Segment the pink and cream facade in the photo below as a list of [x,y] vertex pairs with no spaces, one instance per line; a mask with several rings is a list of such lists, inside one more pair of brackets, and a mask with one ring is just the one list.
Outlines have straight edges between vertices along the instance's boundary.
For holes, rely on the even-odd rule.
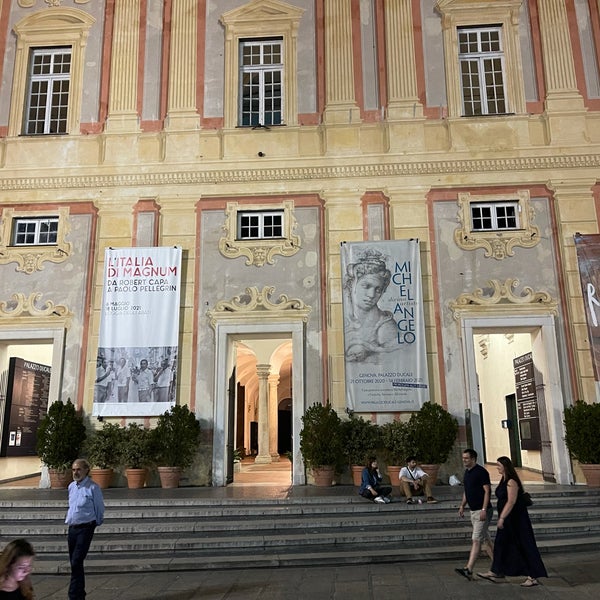
[[[600,2],[585,0],[0,0],[0,372],[6,372],[11,355],[51,366],[49,402],[70,398],[86,415],[92,415],[99,365],[98,350],[106,248],[181,247],[181,285],[175,402],[189,406],[201,421],[204,438],[189,481],[201,485],[225,485],[233,479],[233,449],[244,448],[266,464],[291,451],[293,485],[308,481],[298,448],[301,418],[308,405],[328,400],[341,415],[347,410],[340,244],[419,239],[429,397],[459,419],[460,437],[445,474],[460,471],[460,448],[471,444],[493,463],[502,454],[558,483],[583,482],[563,443],[562,409],[577,400],[598,401],[574,236],[597,234],[600,193]],[[39,471],[38,458],[0,457],[0,480]],[[360,414],[379,423],[409,414],[376,411]],[[123,424],[135,419],[152,427],[154,417],[125,414],[107,417]],[[520,372],[532,378],[528,392],[517,380]]]

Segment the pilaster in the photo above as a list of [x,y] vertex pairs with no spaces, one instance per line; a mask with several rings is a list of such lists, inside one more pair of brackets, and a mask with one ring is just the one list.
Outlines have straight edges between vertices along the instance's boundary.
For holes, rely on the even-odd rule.
[[112,133],[126,133],[139,131],[139,121],[137,111],[137,93],[140,19],[140,0],[115,0],[112,50],[111,55],[110,87],[106,131]]
[[172,4],[171,25],[171,36],[169,66],[167,130],[197,129],[200,125],[196,106],[197,68],[197,42],[198,2],[194,0],[173,0]]
[[269,396],[268,400],[269,406],[269,417],[271,426],[269,428],[269,442],[270,454],[273,462],[278,462],[280,458],[278,451],[278,430],[277,426],[278,420],[278,386],[280,378],[278,374],[273,374],[268,377],[268,384]]
[[350,0],[325,0],[324,17],[325,21],[326,105],[324,115],[325,123],[356,123],[360,121],[360,112],[356,101],[354,89],[354,77],[352,21],[351,6]]
[[583,99],[578,90],[565,0],[538,0],[538,6],[544,70],[547,90],[545,105],[549,136],[551,143],[562,142],[578,143],[586,140],[585,109]]
[[573,359],[576,371],[575,378],[580,397],[588,397],[584,390],[593,390],[595,386],[592,361],[589,345],[576,249],[573,236],[577,232],[592,234],[599,232],[598,223],[592,189],[596,181],[588,178],[576,181],[549,181],[546,186],[553,192],[558,242],[558,248],[561,258],[562,278],[565,283],[566,305],[565,321],[568,325],[573,342]]
[[389,147],[391,151],[420,150],[424,148],[424,126],[423,107],[418,98],[414,41],[414,33],[412,7],[412,0],[385,0],[385,37],[387,64],[388,95],[387,118],[389,134]]

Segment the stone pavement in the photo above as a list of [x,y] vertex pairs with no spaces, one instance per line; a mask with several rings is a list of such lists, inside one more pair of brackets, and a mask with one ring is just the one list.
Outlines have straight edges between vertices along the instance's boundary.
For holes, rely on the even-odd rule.
[[[525,578],[508,578],[506,583],[493,583],[483,580],[469,581],[454,573],[454,568],[461,565],[454,562],[436,561],[329,567],[254,569],[233,569],[214,571],[168,572],[92,575],[87,576],[87,600],[310,600],[395,600],[411,598],[443,600],[483,599],[506,600],[538,599],[569,600],[595,600],[600,597],[600,550],[592,553],[548,554],[543,556],[549,575],[538,587],[526,589],[518,585]],[[34,576],[33,580],[37,600],[67,599],[68,576]],[[477,571],[487,570],[490,561],[483,558],[478,561]],[[469,551],[465,547],[465,559]]]

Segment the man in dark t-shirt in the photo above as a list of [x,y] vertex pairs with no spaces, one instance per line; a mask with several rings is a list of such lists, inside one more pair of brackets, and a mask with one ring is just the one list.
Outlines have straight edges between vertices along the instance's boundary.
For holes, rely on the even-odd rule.
[[493,512],[491,504],[491,484],[489,474],[486,469],[477,463],[477,452],[470,448],[463,451],[462,456],[463,463],[466,469],[463,482],[464,490],[458,513],[461,519],[464,515],[465,506],[469,505],[471,521],[473,527],[472,544],[468,562],[464,568],[456,568],[456,572],[470,580],[473,580],[473,567],[483,546],[490,559],[493,559],[493,546],[488,530]]

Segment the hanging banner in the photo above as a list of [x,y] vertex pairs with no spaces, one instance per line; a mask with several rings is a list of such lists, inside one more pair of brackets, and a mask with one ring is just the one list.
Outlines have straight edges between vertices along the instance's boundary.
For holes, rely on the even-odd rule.
[[346,390],[347,408],[359,412],[389,412],[418,410],[429,398],[429,390],[421,278],[419,243],[416,239],[391,241],[346,243],[341,244],[341,265],[342,269]]
[[577,233],[574,237],[579,266],[580,277],[583,295],[590,347],[592,354],[595,381],[600,382],[600,234],[584,235]]
[[181,247],[159,247],[106,249],[103,285],[103,296],[94,393],[93,414],[97,416],[145,416],[160,415],[174,405],[178,358],[181,257]]

